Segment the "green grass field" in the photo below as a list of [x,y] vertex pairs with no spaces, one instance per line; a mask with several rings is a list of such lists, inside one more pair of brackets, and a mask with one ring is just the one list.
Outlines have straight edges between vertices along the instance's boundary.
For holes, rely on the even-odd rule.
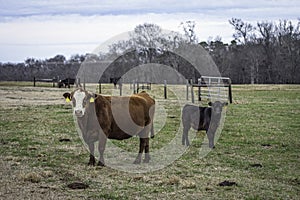
[[[87,166],[89,154],[82,143],[77,133],[72,115],[71,105],[65,103],[62,94],[70,89],[61,89],[46,87],[30,87],[19,83],[11,85],[7,83],[0,85],[0,178],[0,199],[300,199],[300,193],[300,85],[233,85],[233,99],[234,103],[228,106],[224,127],[215,149],[203,158],[199,159],[199,149],[205,132],[198,132],[191,146],[181,157],[161,170],[145,173],[127,173],[108,167],[103,168]],[[155,88],[150,92],[165,109],[168,115],[166,124],[158,135],[150,141],[150,149],[159,149],[173,137],[172,133],[180,121],[180,111],[172,101],[172,93],[169,100],[163,100],[160,88]],[[138,152],[138,138],[134,137],[128,140],[114,143],[129,151]],[[74,182],[81,182],[87,184],[89,188],[74,190],[70,189],[67,185]],[[218,186],[225,180],[237,183],[232,186]]]

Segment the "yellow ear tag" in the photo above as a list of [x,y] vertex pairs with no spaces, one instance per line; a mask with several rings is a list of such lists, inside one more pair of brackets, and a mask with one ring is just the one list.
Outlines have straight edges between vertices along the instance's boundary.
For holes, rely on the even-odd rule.
[[92,96],[90,99],[90,103],[93,103],[94,102],[94,98]]
[[71,101],[69,97],[67,97],[66,100],[67,104],[68,103]]

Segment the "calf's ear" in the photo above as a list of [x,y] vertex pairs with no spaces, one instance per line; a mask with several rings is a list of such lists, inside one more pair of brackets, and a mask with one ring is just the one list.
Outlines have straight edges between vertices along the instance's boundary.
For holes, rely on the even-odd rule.
[[66,102],[70,102],[71,100],[71,94],[69,93],[64,93],[63,95],[66,100]]
[[209,102],[208,105],[211,106],[214,104],[211,102]]

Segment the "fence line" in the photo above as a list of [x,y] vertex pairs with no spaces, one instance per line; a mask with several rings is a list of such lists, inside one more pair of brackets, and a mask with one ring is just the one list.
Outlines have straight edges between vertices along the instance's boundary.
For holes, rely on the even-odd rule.
[[[191,83],[190,85],[191,89],[191,93],[192,103],[194,103],[194,87],[198,88],[198,99],[200,102],[203,98],[221,100],[226,101],[228,100],[231,104],[232,102],[232,96],[231,79],[227,77],[219,77],[201,76],[198,80],[198,84],[193,84],[191,79]],[[226,93],[225,88],[229,88],[227,92]],[[188,99],[188,93],[187,95],[187,101]],[[204,89],[207,88],[207,90]]]

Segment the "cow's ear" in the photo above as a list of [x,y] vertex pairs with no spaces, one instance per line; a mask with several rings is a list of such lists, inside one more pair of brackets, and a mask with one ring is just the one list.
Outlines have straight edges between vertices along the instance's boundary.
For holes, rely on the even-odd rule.
[[214,104],[211,102],[209,102],[208,105],[211,106]]
[[90,98],[89,102],[92,103],[95,101],[94,97],[90,97]]
[[71,100],[71,94],[69,93],[64,93],[63,95],[66,100],[66,102],[70,102]]
[[89,92],[88,97],[90,103],[94,103],[95,99],[97,96],[96,94],[90,93]]

